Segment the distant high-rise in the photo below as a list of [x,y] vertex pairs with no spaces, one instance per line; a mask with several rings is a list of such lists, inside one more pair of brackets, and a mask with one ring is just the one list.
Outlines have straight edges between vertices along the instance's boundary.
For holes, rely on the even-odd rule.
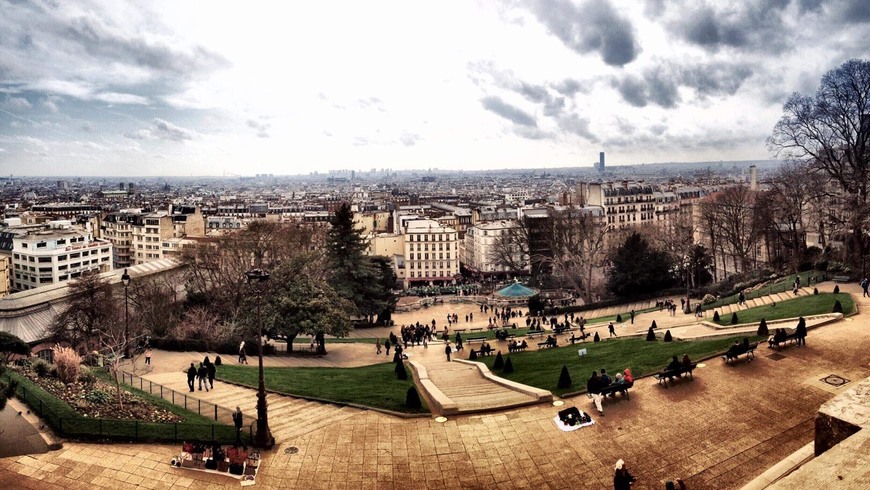
[[599,155],[599,160],[598,171],[602,173],[605,169],[605,152],[600,152]]

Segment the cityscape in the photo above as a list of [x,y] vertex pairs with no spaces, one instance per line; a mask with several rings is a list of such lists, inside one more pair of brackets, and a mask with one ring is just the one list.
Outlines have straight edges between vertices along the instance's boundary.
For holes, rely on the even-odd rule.
[[198,2],[118,5],[98,0],[67,4],[35,0],[7,3],[0,11],[0,195],[0,479],[14,488],[372,488],[857,489],[870,487],[870,373],[867,316],[870,294],[870,65],[866,47],[870,10],[863,0],[692,2],[586,0],[296,5],[241,5]]

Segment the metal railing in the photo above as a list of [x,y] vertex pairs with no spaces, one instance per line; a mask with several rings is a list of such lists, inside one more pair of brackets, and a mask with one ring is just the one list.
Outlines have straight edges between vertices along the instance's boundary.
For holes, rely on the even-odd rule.
[[192,412],[212,419],[216,421],[232,425],[233,423],[232,417],[233,411],[210,402],[201,400],[195,397],[190,397],[187,393],[178,391],[153,382],[132,374],[124,372],[120,372],[121,378],[121,382],[145,392],[161,398]]

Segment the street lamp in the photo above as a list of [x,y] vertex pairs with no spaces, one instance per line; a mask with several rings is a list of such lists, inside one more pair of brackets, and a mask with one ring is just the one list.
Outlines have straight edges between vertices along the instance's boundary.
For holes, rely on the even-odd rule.
[[124,346],[124,358],[130,358],[129,335],[129,319],[128,296],[128,288],[131,278],[126,267],[121,277],[121,281],[124,287],[125,309],[125,323]]
[[245,273],[248,284],[254,291],[257,296],[257,316],[258,362],[259,373],[257,399],[257,429],[254,442],[256,446],[267,448],[271,448],[274,443],[274,439],[271,434],[268,423],[267,405],[265,387],[263,361],[262,326],[261,311],[261,300],[264,284],[269,278],[269,273],[261,269],[254,269]]

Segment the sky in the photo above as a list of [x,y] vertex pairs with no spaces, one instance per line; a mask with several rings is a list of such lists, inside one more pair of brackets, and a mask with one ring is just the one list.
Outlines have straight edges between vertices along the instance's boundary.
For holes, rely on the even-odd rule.
[[852,58],[870,58],[870,0],[551,0],[502,0],[255,2],[196,1],[0,0],[0,175],[121,176],[170,176],[294,174],[341,169],[471,169],[589,167],[604,150],[608,165],[660,162],[768,159],[774,157],[765,143],[791,92],[814,93],[823,74]]

